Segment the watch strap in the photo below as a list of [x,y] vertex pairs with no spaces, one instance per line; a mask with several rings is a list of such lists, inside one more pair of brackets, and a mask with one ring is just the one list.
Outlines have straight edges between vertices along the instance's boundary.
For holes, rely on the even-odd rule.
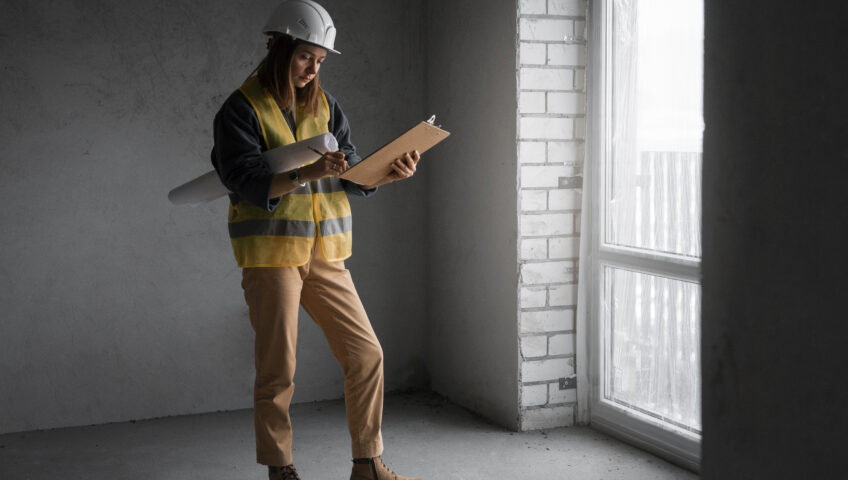
[[300,187],[302,187],[306,185],[306,183],[301,181],[299,177],[299,168],[293,170],[289,172],[289,179],[291,183]]

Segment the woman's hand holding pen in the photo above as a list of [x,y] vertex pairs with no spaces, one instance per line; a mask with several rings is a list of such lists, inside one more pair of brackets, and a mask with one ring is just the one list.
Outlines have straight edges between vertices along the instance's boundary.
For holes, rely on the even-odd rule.
[[326,152],[316,161],[299,169],[299,177],[302,182],[317,180],[324,177],[331,176],[339,176],[349,168],[343,152],[338,151],[336,152]]
[[[331,176],[337,177],[346,171],[349,167],[343,152],[326,152],[318,160],[311,164],[299,168],[298,173],[299,182],[305,182],[319,179],[324,177]],[[407,179],[411,177],[415,174],[420,156],[419,152],[416,150],[396,159],[391,165],[392,171],[377,183],[374,185],[364,187],[369,188],[399,180]],[[275,188],[274,193],[278,192]]]

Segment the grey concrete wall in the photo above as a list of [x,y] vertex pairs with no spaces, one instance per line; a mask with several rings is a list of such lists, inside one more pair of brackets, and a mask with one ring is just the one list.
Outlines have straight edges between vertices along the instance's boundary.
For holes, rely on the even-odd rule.
[[[264,38],[258,31],[276,1],[193,1],[157,2],[1,0],[0,5],[0,202],[4,207],[0,213],[0,432],[251,407],[252,333],[226,231],[226,199],[195,208],[171,206],[165,197],[169,189],[210,169],[211,122],[221,102],[250,72],[264,53]],[[339,28],[338,47],[344,55],[328,59],[322,71],[325,86],[340,99],[353,124],[353,138],[362,151],[369,151],[426,114],[424,104],[423,28],[417,19],[424,13],[423,2],[326,0]],[[425,257],[420,254],[426,232],[425,178],[415,178],[404,185],[391,185],[373,199],[352,201],[356,219],[354,257],[348,263],[385,350],[387,390],[426,385],[424,347],[425,291],[418,286],[425,275]],[[342,396],[342,376],[318,328],[303,314],[301,321],[295,402]]]
[[744,1],[706,1],[705,44],[705,130],[703,180],[703,451],[702,474],[703,479],[834,478],[844,475],[843,446],[848,427],[848,396],[843,378],[848,367],[844,286],[847,263],[845,233],[848,222],[848,189],[844,188],[848,148],[845,141],[848,74],[844,60],[848,45],[845,29],[848,8],[843,2]]
[[518,346],[517,303],[518,267],[517,255],[516,40],[517,7],[515,2],[461,1],[433,0],[428,2],[428,86],[427,106],[453,135],[426,160],[429,195],[428,291],[430,295],[428,364],[433,389],[454,401],[512,429],[518,426]]

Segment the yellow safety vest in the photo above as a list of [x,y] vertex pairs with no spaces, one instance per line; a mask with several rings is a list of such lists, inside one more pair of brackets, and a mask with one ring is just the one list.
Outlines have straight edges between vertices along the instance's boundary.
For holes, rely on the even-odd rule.
[[[323,255],[328,261],[339,261],[350,257],[352,252],[352,221],[350,205],[340,180],[334,177],[326,177],[309,183],[282,196],[277,208],[271,212],[242,200],[230,205],[228,226],[235,257],[240,267],[301,266],[309,260],[314,243],[317,241]],[[244,94],[256,112],[267,148],[271,149],[322,134],[328,131],[329,109],[326,98],[321,91],[321,108],[316,116],[300,108],[296,109],[296,130],[293,134],[274,98],[260,83],[254,75],[246,81],[239,90]]]

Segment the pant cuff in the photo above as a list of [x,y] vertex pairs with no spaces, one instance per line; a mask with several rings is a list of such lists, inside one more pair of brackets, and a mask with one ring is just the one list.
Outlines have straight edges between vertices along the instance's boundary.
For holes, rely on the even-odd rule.
[[353,458],[370,458],[382,455],[383,451],[383,446],[382,441],[375,441],[373,442],[361,442],[359,445],[352,448],[352,452]]
[[284,466],[293,464],[293,459],[290,453],[286,454],[278,451],[268,452],[263,452],[257,451],[257,463],[268,466]]

